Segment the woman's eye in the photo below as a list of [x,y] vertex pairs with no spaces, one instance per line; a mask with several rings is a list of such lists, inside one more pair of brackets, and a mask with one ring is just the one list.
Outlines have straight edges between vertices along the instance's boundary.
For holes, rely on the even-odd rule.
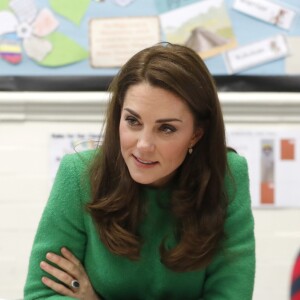
[[139,125],[139,121],[134,117],[130,116],[127,116],[125,119],[125,121],[129,124],[127,125],[133,126],[135,126]]
[[176,128],[170,125],[162,125],[160,128],[160,129],[163,133],[170,134],[176,131]]

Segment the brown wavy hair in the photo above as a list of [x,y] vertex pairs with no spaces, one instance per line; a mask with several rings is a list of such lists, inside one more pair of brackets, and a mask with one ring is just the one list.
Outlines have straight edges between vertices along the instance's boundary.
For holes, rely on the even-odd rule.
[[178,240],[177,246],[171,249],[166,249],[163,240],[160,248],[161,260],[163,264],[172,270],[181,272],[195,270],[206,266],[210,263],[224,236],[224,225],[227,202],[223,187],[226,165],[226,149],[223,117],[214,81],[206,66],[197,53],[185,46],[164,43],[153,46],[138,52],[122,67],[110,86],[110,100],[107,113],[103,144],[93,163],[90,174],[92,193],[92,201],[87,206],[98,229],[101,240],[112,253],[125,256],[133,260],[139,259],[142,238],[138,234],[139,225],[143,216],[143,210],[140,191],[141,185],[133,181],[121,154],[120,147],[119,126],[122,107],[127,90],[130,86],[145,82],[153,86],[168,90],[183,99],[193,113],[195,125],[204,129],[204,135],[193,148],[193,153],[187,156],[177,171],[176,177],[177,183],[172,193],[171,210],[177,221],[176,236]]

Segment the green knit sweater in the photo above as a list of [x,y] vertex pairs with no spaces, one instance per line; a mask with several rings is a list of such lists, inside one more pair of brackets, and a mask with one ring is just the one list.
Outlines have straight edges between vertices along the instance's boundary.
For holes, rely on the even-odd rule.
[[225,183],[230,199],[225,227],[227,238],[224,244],[224,250],[216,255],[212,262],[207,268],[191,272],[174,272],[164,266],[160,261],[159,246],[163,238],[172,231],[173,219],[168,210],[161,205],[161,200],[168,201],[170,194],[168,190],[143,187],[148,212],[140,228],[143,237],[145,241],[142,247],[140,260],[134,262],[126,258],[114,255],[100,241],[97,232],[90,215],[84,211],[84,206],[91,198],[88,179],[87,168],[88,163],[94,155],[94,151],[89,151],[78,154],[66,155],[61,162],[50,196],[38,227],[31,254],[24,294],[25,300],[34,299],[72,299],[57,294],[42,283],[41,278],[47,274],[40,269],[39,265],[49,251],[58,253],[62,246],[69,248],[82,262],[94,288],[104,299],[168,299],[245,300],[252,299],[255,269],[255,255],[254,226],[250,203],[248,171],[245,159],[232,152],[228,153],[228,162],[235,181],[235,186],[230,176],[226,176]]

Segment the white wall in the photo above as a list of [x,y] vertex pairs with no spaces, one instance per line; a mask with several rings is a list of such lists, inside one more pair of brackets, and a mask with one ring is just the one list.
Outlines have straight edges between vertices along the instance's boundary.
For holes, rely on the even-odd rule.
[[[0,298],[17,299],[22,297],[22,292],[27,270],[28,259],[37,224],[48,196],[50,185],[49,145],[51,133],[99,133],[106,105],[107,94],[97,93],[0,93],[0,274]],[[254,213],[256,228],[257,256],[257,268],[254,300],[288,300],[291,267],[296,254],[300,248],[300,210],[256,209]],[[220,95],[227,126],[287,126],[300,127],[300,94],[246,94],[226,93]]]

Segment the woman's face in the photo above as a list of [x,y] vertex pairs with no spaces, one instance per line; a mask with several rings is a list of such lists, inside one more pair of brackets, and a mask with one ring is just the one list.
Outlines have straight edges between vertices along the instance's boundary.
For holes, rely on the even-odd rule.
[[125,96],[119,127],[121,152],[131,176],[137,183],[150,185],[159,187],[168,183],[184,160],[188,152],[188,148],[192,146],[201,138],[203,131],[201,128],[195,129],[193,116],[188,107],[182,99],[170,92],[161,88],[152,86],[147,83],[140,83],[129,88]]

